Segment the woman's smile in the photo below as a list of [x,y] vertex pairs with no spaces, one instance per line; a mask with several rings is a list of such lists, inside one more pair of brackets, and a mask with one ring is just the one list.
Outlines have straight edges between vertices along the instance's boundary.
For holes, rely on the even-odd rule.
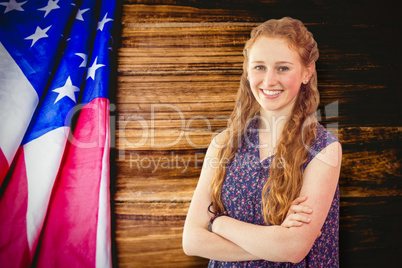
[[284,91],[282,90],[270,90],[260,89],[260,91],[265,95],[263,96],[269,99],[273,99],[279,97],[279,95]]

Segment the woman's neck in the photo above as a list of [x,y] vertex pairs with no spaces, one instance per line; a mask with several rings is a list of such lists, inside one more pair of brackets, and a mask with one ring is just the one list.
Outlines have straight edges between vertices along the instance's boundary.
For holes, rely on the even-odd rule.
[[276,153],[278,142],[282,134],[284,126],[288,118],[288,114],[268,111],[263,110],[260,111],[259,126],[259,152],[261,160],[266,158]]
[[270,111],[263,109],[260,110],[259,129],[260,159],[263,159],[276,153],[278,142],[282,134],[285,125],[291,113],[293,105],[289,105],[283,109],[274,111]]
[[262,109],[260,111],[260,121],[259,126],[260,130],[274,134],[275,133],[279,136],[282,131],[284,126],[288,118],[291,113],[291,109],[284,109],[277,111],[269,111]]

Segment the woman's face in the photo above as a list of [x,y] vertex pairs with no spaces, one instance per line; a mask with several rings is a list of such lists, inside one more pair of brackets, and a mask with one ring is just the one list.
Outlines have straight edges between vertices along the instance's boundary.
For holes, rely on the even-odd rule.
[[311,68],[303,68],[300,57],[297,52],[289,48],[288,44],[285,40],[277,38],[272,38],[263,36],[258,38],[252,47],[249,53],[248,72],[248,77],[252,92],[261,106],[261,112],[268,111],[273,111],[287,114],[291,112],[295,98],[300,89],[302,83],[310,78]]

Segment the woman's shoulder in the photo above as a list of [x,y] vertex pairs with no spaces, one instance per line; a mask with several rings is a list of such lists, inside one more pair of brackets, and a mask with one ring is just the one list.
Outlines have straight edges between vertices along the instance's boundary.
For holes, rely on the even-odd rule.
[[338,138],[332,132],[328,130],[323,126],[321,124],[317,123],[316,129],[317,133],[315,141],[309,146],[308,151],[309,155],[307,160],[302,167],[306,168],[313,159],[317,157],[322,162],[334,167],[339,165],[342,157],[342,149],[341,144]]
[[221,132],[217,134],[214,135],[209,146],[207,151],[207,155],[212,156],[216,156],[220,148],[226,146],[227,141],[229,133],[227,129],[226,129]]
[[216,144],[221,145],[226,142],[227,138],[228,133],[229,135],[229,131],[228,129],[224,129],[224,130],[214,135],[213,139],[212,140],[211,144]]
[[324,148],[334,142],[340,142],[336,135],[332,132],[319,123],[317,123],[316,130],[316,135],[315,146],[321,147]]
[[316,130],[316,137],[315,141],[311,144],[308,150],[311,158],[313,158],[322,151],[330,145],[336,142],[340,144],[339,140],[334,133],[325,128],[324,126],[319,123],[317,123]]

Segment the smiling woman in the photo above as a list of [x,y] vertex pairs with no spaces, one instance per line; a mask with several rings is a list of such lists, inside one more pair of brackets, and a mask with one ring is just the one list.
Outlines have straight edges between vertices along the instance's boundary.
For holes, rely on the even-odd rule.
[[[236,105],[226,130],[217,136],[211,144],[206,155],[202,172],[190,206],[183,233],[183,249],[189,255],[195,255],[211,259],[208,267],[338,267],[339,195],[338,181],[341,161],[341,147],[335,136],[323,128],[314,117],[318,104],[318,95],[315,62],[318,58],[317,44],[300,21],[287,17],[279,20],[270,20],[255,28],[245,46],[242,82],[237,96]],[[217,167],[209,164],[216,159],[221,164]]]

